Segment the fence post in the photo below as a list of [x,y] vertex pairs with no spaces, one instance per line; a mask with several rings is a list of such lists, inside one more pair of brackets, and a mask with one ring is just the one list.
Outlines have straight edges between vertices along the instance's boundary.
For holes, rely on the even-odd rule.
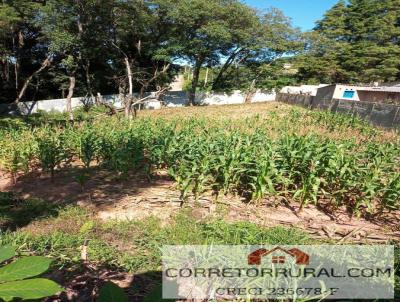
[[397,116],[398,116],[400,111],[400,107],[398,107],[395,114],[393,119],[392,122],[391,126],[394,128],[395,128],[395,121],[397,120]]

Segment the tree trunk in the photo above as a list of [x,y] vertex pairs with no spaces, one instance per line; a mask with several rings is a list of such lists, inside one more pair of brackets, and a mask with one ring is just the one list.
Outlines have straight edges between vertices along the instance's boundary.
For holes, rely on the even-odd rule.
[[140,99],[144,98],[145,93],[148,87],[148,84],[144,84],[144,86],[143,84],[140,90],[139,96],[139,100]]
[[125,117],[131,117],[131,110],[133,95],[133,85],[132,72],[130,64],[128,57],[125,57],[124,61],[126,66],[126,70],[128,79],[129,86],[129,90],[127,98],[125,101]]
[[35,87],[35,92],[31,101],[31,105],[29,109],[28,108],[27,116],[31,115],[32,111],[35,106],[37,102],[36,98],[39,90],[40,83],[41,82],[37,79]]
[[215,90],[217,87],[218,89],[218,84],[219,84],[221,80],[223,75],[233,62],[234,61],[236,57],[242,50],[241,48],[240,50],[236,51],[229,56],[229,57],[221,68],[217,76],[214,81],[212,86],[212,90]]
[[108,113],[109,116],[116,114],[117,112],[113,105],[104,101],[102,96],[98,91],[96,99],[96,104],[99,105],[103,106],[109,110]]
[[17,56],[15,59],[14,71],[15,75],[15,90],[18,94],[19,84],[18,86],[19,80],[19,61]]
[[93,90],[92,87],[90,75],[90,62],[91,61],[87,60],[86,61],[83,67],[84,67],[86,80],[87,88],[88,92],[90,96],[90,97],[94,98]]
[[206,71],[204,83],[204,87],[206,87],[208,82],[209,69],[207,66]]
[[1,60],[2,65],[3,67],[1,68],[2,72],[2,78],[7,82],[11,81],[10,80],[9,69],[9,64],[8,60],[4,58],[4,59]]
[[251,84],[247,93],[245,97],[244,103],[251,103],[252,100],[256,92],[255,86],[256,82],[256,80],[254,79]]
[[35,76],[45,69],[51,64],[51,60],[50,56],[43,61],[41,67],[28,77],[25,81],[15,101],[14,100],[14,104],[18,104],[21,100],[22,98],[25,94],[26,90],[28,87],[34,76]]
[[[18,93],[18,81],[19,83],[18,74],[18,69],[19,61],[18,63],[19,57],[17,51],[15,54],[14,75],[15,75],[15,90],[17,95]],[[12,48],[13,50],[16,49],[16,45],[14,33],[14,27],[12,26],[11,25],[12,43]]]
[[[15,88],[16,92],[18,92],[19,86],[19,79],[20,63],[21,51],[25,44],[24,37],[24,36],[21,30],[19,30],[18,33],[18,47],[16,51],[15,58]],[[15,44],[14,37],[13,39],[13,44]]]
[[74,118],[72,110],[72,99],[74,91],[76,80],[75,76],[73,75],[69,77],[69,83],[70,81],[69,87],[69,91],[67,97],[67,111],[69,114],[69,118],[71,122],[72,120],[73,122]]
[[190,106],[194,106],[195,104],[195,100],[197,85],[199,80],[199,76],[202,63],[202,61],[201,60],[197,60],[193,71],[193,77],[190,90],[189,91],[189,98],[188,105]]

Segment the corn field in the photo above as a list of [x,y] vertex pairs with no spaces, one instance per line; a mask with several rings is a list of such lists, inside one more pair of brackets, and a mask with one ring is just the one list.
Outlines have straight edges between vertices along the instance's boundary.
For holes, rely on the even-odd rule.
[[301,208],[309,204],[329,206],[334,209],[345,206],[351,213],[371,215],[398,209],[400,205],[400,141],[397,133],[385,138],[384,131],[373,128],[358,118],[332,114],[328,112],[308,111],[298,108],[293,108],[284,112],[272,110],[266,114],[242,118],[219,117],[167,118],[140,118],[130,121],[117,118],[95,119],[65,126],[13,125],[0,129],[0,164],[2,169],[10,173],[16,181],[18,175],[38,170],[48,174],[53,178],[58,169],[68,169],[72,163],[79,163],[80,171],[76,179],[83,187],[90,175],[90,168],[95,167],[116,171],[120,178],[128,178],[131,172],[144,171],[150,180],[155,169],[165,169],[175,181],[183,203],[191,196],[198,198],[206,192],[213,192],[217,199],[223,194],[234,194],[242,196],[249,202],[256,202],[268,198],[282,203],[299,202]]

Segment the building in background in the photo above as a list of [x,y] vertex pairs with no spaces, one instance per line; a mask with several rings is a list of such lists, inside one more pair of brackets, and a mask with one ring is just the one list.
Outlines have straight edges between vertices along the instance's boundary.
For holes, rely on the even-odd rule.
[[291,86],[287,86],[282,88],[280,92],[281,93],[294,94],[298,94],[307,95],[316,96],[317,92],[319,88],[329,86],[328,84],[321,84],[319,85],[311,85]]
[[358,96],[360,101],[371,102],[383,102],[388,103],[399,104],[400,106],[400,86],[395,86],[391,87],[367,87],[359,89],[358,90]]
[[316,100],[330,100],[334,99],[341,100],[348,100],[368,102],[383,103],[391,103],[400,104],[400,86],[391,86],[369,87],[362,86],[342,85],[331,85],[327,86],[318,88],[316,95]]

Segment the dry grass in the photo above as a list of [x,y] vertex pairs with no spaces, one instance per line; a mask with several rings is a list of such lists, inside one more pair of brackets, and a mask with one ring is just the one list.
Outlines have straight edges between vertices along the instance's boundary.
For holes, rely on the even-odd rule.
[[180,118],[201,118],[230,119],[242,119],[258,115],[267,116],[271,110],[280,111],[284,112],[292,107],[285,104],[274,102],[269,102],[267,103],[239,104],[235,105],[211,106],[189,107],[167,108],[160,110],[151,111],[147,110],[139,112],[139,117],[156,117],[169,119]]

